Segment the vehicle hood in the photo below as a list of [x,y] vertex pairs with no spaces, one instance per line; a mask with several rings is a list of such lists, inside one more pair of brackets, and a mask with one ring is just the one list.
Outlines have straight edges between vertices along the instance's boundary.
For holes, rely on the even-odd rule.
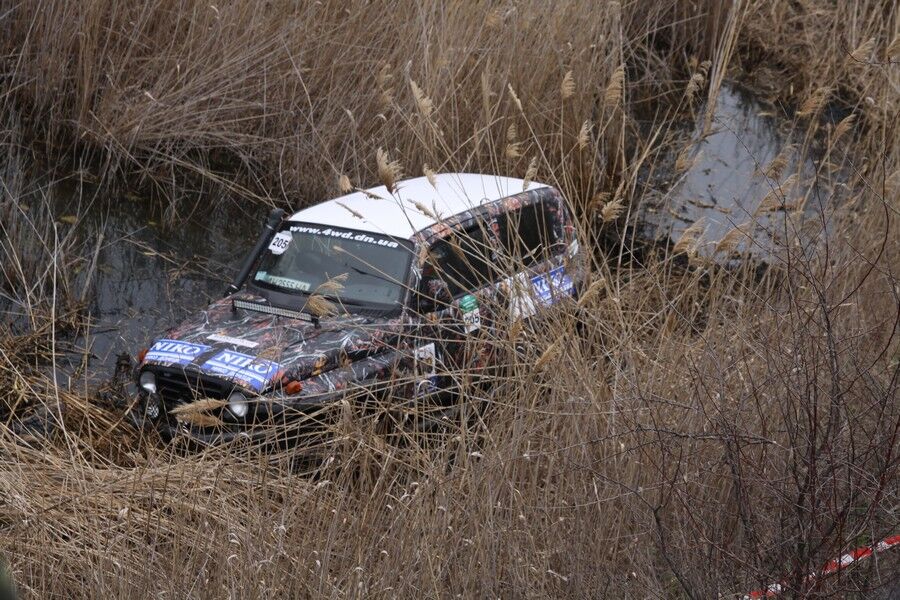
[[322,318],[317,325],[307,319],[273,315],[242,308],[233,309],[232,298],[267,305],[264,298],[247,293],[214,303],[157,339],[145,354],[141,364],[190,369],[229,380],[252,391],[262,392],[276,381],[302,380],[380,352],[394,342],[401,329],[401,318],[391,319],[346,315]]

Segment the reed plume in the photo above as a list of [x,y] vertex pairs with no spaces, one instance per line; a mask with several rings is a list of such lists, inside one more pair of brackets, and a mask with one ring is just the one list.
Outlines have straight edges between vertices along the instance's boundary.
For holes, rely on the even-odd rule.
[[410,80],[410,85],[415,101],[417,108],[424,118],[430,119],[434,110],[434,106],[433,102],[418,85],[414,80]]
[[564,101],[574,96],[576,89],[574,78],[572,71],[571,70],[566,72],[560,86],[560,92],[562,100]]
[[395,193],[397,183],[403,176],[403,171],[399,160],[395,160],[391,161],[386,151],[379,147],[376,151],[376,156],[377,172],[381,182],[391,194]]
[[625,75],[624,66],[620,65],[613,73],[607,85],[604,96],[604,101],[607,108],[613,108],[617,106],[621,100],[624,85]]

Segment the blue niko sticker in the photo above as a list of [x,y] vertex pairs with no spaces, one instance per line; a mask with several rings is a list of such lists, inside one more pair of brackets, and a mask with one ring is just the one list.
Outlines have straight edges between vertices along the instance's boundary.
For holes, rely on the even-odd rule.
[[554,296],[568,295],[572,295],[574,288],[573,280],[565,272],[564,267],[560,266],[553,269],[545,274],[536,276],[531,279],[534,291],[535,298],[543,305],[550,305],[554,303]]
[[210,349],[210,346],[185,342],[176,340],[160,339],[155,342],[147,352],[144,358],[145,361],[153,361],[166,364],[187,365],[197,358],[197,356]]
[[278,363],[229,350],[223,350],[214,355],[201,366],[201,371],[233,379],[237,379],[247,383],[251,388],[258,392],[262,391],[277,372],[280,366]]

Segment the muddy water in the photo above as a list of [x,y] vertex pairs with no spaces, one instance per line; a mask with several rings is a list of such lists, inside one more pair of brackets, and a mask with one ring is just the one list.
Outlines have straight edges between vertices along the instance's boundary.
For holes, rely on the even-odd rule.
[[263,207],[216,201],[200,196],[194,199],[195,208],[185,217],[167,220],[145,199],[131,195],[120,198],[87,198],[74,187],[63,186],[55,190],[53,208],[64,227],[70,215],[80,215],[78,222],[72,224],[87,256],[92,256],[98,246],[96,267],[92,276],[87,309],[94,325],[89,336],[77,340],[77,345],[92,353],[89,372],[93,380],[111,373],[118,353],[127,352],[132,356],[161,333],[188,314],[220,296],[238,269],[240,262],[255,240],[267,210]]
[[[119,198],[92,196],[81,186],[56,185],[47,195],[62,227],[75,227],[85,255],[92,256],[97,247],[97,265],[92,275],[88,309],[95,325],[89,335],[76,341],[93,355],[88,374],[96,381],[111,373],[118,352],[133,355],[154,337],[221,294],[254,241],[268,208],[247,203],[222,202],[200,195],[178,205],[194,207],[175,219],[165,219],[149,200],[130,195]],[[759,173],[792,141],[792,133],[784,129],[785,121],[772,116],[772,109],[736,87],[724,86],[720,94],[710,134],[702,136],[700,127],[684,130],[693,143],[693,166],[682,174],[655,180],[638,207],[638,228],[643,237],[659,241],[675,241],[687,227],[702,218],[707,223],[701,251],[711,253],[715,243],[736,225],[752,223],[754,251],[766,248],[785,213],[757,215],[758,203],[771,191],[774,182]],[[814,161],[793,150],[781,179],[796,171],[802,183],[792,195],[810,195]],[[70,215],[80,215],[76,223],[68,223]],[[679,149],[673,149],[671,163]]]
[[[709,130],[705,136],[702,116],[706,108],[700,107],[697,126],[686,131],[685,143],[689,145],[690,168],[676,173],[675,161],[682,148],[672,149],[668,176],[654,178],[638,207],[637,227],[641,237],[658,242],[677,241],[688,227],[701,220],[705,232],[701,235],[698,252],[713,256],[717,242],[737,226],[750,235],[740,236],[736,250],[768,258],[783,242],[786,227],[791,231],[798,227],[796,216],[802,214],[807,216],[821,208],[818,202],[826,183],[816,179],[815,152],[801,149],[804,131],[793,131],[780,111],[737,86],[725,83],[721,89]],[[771,210],[772,196],[764,205],[770,209],[760,211],[760,203],[774,191],[784,194],[787,210]],[[787,161],[780,174],[766,177],[767,168],[782,152]],[[793,185],[783,185],[793,175]]]

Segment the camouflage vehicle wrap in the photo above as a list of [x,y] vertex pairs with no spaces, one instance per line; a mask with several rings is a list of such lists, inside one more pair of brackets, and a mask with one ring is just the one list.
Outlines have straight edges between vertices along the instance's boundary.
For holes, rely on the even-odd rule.
[[[330,316],[315,317],[305,312],[301,301],[290,305],[250,285],[196,313],[158,338],[138,356],[133,386],[137,399],[132,417],[138,424],[155,427],[168,439],[180,432],[202,442],[219,442],[258,431],[262,424],[301,418],[307,411],[342,398],[349,390],[390,387],[394,398],[442,402],[442,392],[453,389],[455,372],[460,368],[484,369],[495,359],[490,332],[514,319],[531,317],[539,307],[575,295],[584,272],[572,222],[561,194],[549,186],[505,197],[447,217],[405,239],[411,254],[403,301],[396,311],[372,311],[350,307]],[[490,242],[491,263],[503,264],[498,223],[506,214],[540,202],[557,247],[550,258],[524,272],[502,272],[492,280],[455,297],[444,297],[423,313],[415,300],[417,294],[441,296],[428,277],[429,251],[440,240],[451,240],[474,222],[482,225]],[[238,415],[225,404],[213,412],[221,422],[215,427],[180,424],[170,413],[180,405],[204,398],[227,400],[237,390],[247,401],[246,414]],[[150,394],[143,384],[148,372],[156,378]],[[159,404],[157,411],[147,411],[153,402]],[[484,344],[469,344],[479,338]]]

